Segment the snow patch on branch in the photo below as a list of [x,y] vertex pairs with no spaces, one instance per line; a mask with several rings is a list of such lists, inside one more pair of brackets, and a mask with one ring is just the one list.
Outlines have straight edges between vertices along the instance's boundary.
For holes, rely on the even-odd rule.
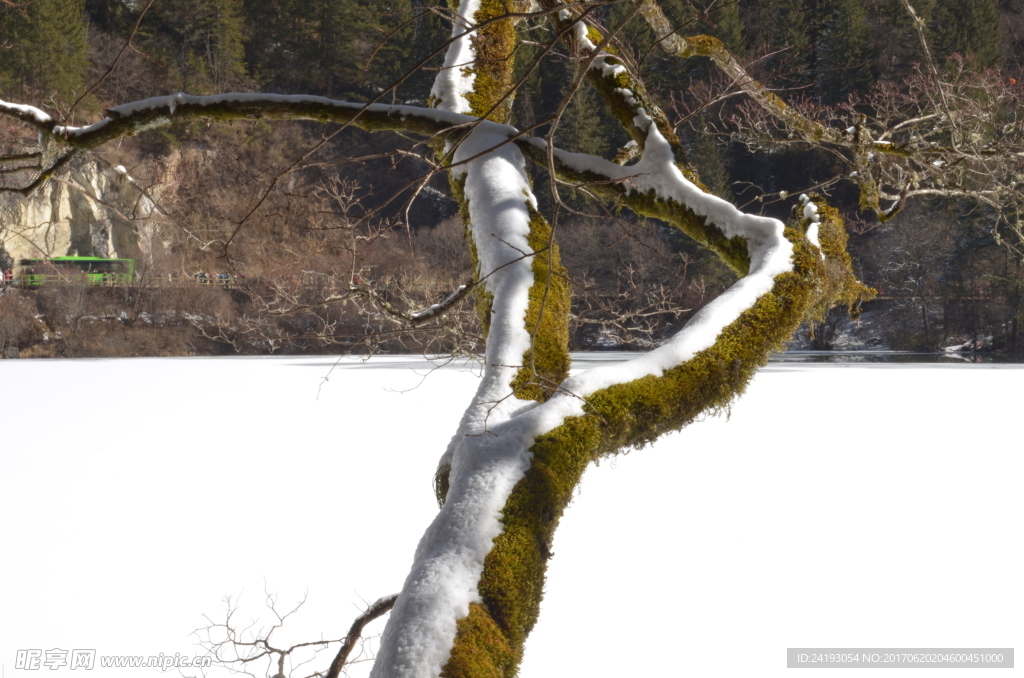
[[640,106],[633,94],[629,89],[621,88],[615,88],[614,92],[623,98],[625,102],[635,113],[633,120],[633,124],[642,131],[647,131],[654,120],[649,115],[644,107]]
[[573,36],[579,48],[591,52],[598,48],[589,38],[589,32],[586,24],[581,16],[577,17],[569,9],[561,9],[558,13],[559,18],[563,23],[572,23]]
[[472,70],[475,65],[476,55],[472,42],[474,33],[475,15],[480,6],[480,0],[460,0],[458,14],[453,24],[452,35],[453,41],[449,46],[442,69],[436,77],[431,90],[431,95],[438,99],[438,108],[458,113],[468,113],[472,109],[465,96],[473,91],[477,74]]
[[632,93],[629,89],[621,88],[615,88],[614,91],[615,93],[620,95],[626,102],[630,106],[635,108],[638,103]]
[[508,385],[530,344],[530,335],[523,323],[527,309],[529,288],[533,284],[532,251],[527,240],[530,230],[530,208],[537,209],[525,169],[525,159],[515,144],[507,143],[509,135],[504,126],[483,125],[473,132],[459,147],[453,159],[457,163],[479,155],[481,156],[455,169],[456,176],[464,181],[474,239],[482,277],[486,276],[485,285],[494,297],[494,305],[486,350],[486,363],[497,373],[502,372],[506,376],[497,380],[506,391],[488,394],[496,398],[502,398],[511,393]]
[[[93,133],[103,128],[111,122],[111,118],[106,118],[96,123],[81,127],[75,127],[56,125],[52,128],[52,135],[65,138],[76,138]],[[160,124],[169,124],[170,118],[163,118],[166,122]],[[157,125],[150,124],[146,129],[154,127]]]
[[801,194],[800,201],[803,206],[803,214],[804,218],[809,219],[810,223],[805,235],[812,244],[820,250],[821,248],[818,236],[819,232],[820,218],[817,205],[813,203],[806,194]]
[[402,118],[417,118],[454,125],[466,124],[477,121],[475,117],[439,108],[427,108],[407,105],[373,104],[369,105],[330,99],[318,96],[245,93],[230,93],[200,96],[180,92],[172,95],[148,98],[108,109],[111,115],[96,123],[82,127],[54,126],[52,131],[54,135],[70,139],[84,137],[96,132],[116,120],[156,111],[166,111],[167,115],[137,126],[135,133],[169,124],[172,116],[182,107],[203,107],[236,104],[288,104],[293,105],[310,104],[352,112],[357,112],[364,109],[368,112],[396,115]]
[[608,77],[614,77],[621,73],[626,73],[627,69],[620,63],[613,63],[609,62],[609,58],[616,58],[609,55],[603,55],[593,60],[591,64],[591,68],[601,70],[603,76]]
[[582,18],[578,19],[573,28],[574,28],[575,38],[580,48],[590,51],[594,51],[598,47],[590,40],[588,30],[586,25]]
[[457,297],[466,289],[466,285],[460,285],[458,288],[449,294],[439,303],[433,304],[426,309],[412,315],[412,320],[417,321],[421,321],[429,319],[433,317],[443,310]]
[[[749,273],[694,316],[683,329],[660,348],[626,362],[590,370],[571,377],[562,384],[561,393],[519,418],[539,435],[548,432],[562,423],[568,417],[583,414],[583,399],[610,386],[627,383],[646,376],[660,376],[666,371],[684,364],[699,352],[712,346],[723,330],[771,290],[778,275],[793,270],[793,245],[783,236],[784,224],[777,219],[744,213],[727,201],[704,192],[685,178],[675,165],[671,147],[654,125],[648,131],[644,152],[636,165],[620,166],[600,158],[554,150],[557,160],[575,171],[593,173],[611,180],[623,181],[627,192],[653,193],[660,200],[673,201],[686,206],[719,228],[727,238],[738,236],[747,241],[751,264]],[[543,139],[530,141],[544,148]]]
[[10,103],[0,99],[0,110],[6,109],[11,112],[20,114],[32,118],[34,122],[44,125],[51,123],[53,120],[49,115],[40,109],[29,105],[18,104]]

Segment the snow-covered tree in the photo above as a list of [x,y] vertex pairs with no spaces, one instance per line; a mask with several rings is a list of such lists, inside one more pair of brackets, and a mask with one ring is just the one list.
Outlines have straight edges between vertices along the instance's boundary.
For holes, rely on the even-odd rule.
[[[643,446],[707,413],[727,407],[769,357],[807,318],[819,318],[835,304],[853,306],[872,293],[852,275],[842,220],[821,198],[804,196],[788,223],[745,212],[704,189],[672,127],[623,54],[613,46],[618,26],[601,26],[593,4],[547,1],[535,8],[508,0],[463,0],[452,14],[453,32],[427,107],[337,101],[319,97],[263,94],[171,95],[113,107],[95,124],[74,128],[33,107],[0,102],[0,112],[38,131],[38,149],[3,158],[7,186],[28,193],[55,175],[78,153],[182,119],[306,119],[355,126],[371,131],[393,130],[429,139],[460,203],[476,273],[471,287],[487,335],[481,382],[438,466],[435,481],[441,507],[416,550],[413,566],[393,606],[372,674],[378,678],[446,676],[472,678],[514,675],[538,614],[546,568],[559,519],[589,463],[623,449]],[[570,289],[558,255],[558,222],[539,213],[527,163],[546,167],[554,188],[575,185],[611,206],[664,221],[715,252],[740,278],[659,348],[620,364],[569,375],[568,332]],[[632,140],[615,161],[555,149],[553,130],[544,139],[505,124],[516,93],[517,20],[549,20],[561,39],[550,47],[566,50],[579,65],[567,91],[591,86]],[[632,2],[621,24],[643,13],[661,38],[669,34],[654,3]],[[684,40],[684,56],[725,54],[717,38],[698,36]],[[461,293],[407,320],[415,322],[444,313],[466,295]]]

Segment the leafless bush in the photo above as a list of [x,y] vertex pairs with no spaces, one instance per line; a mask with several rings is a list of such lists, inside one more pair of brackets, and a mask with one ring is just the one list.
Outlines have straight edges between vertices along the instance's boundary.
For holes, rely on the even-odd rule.
[[85,319],[91,315],[90,298],[90,291],[85,285],[59,285],[40,291],[37,300],[45,322],[54,332],[53,339],[59,342],[61,354],[65,357],[78,357],[80,330]]
[[860,209],[873,212],[883,223],[901,211],[912,200],[962,199],[984,206],[991,212],[990,229],[997,241],[1004,242],[1019,254],[1024,253],[1024,229],[1020,217],[1024,204],[1024,129],[1019,112],[1024,109],[1024,86],[997,70],[978,71],[965,59],[955,55],[942,73],[920,66],[914,75],[901,82],[879,82],[863,100],[852,99],[837,106],[823,106],[806,98],[794,98],[785,110],[791,118],[803,120],[806,131],[796,133],[788,120],[772,109],[751,101],[740,104],[736,114],[718,124],[722,135],[759,153],[790,146],[817,146],[841,163],[841,171],[825,181],[828,185],[850,181],[860,191]]
[[666,238],[656,227],[648,223],[635,224],[604,219],[581,219],[567,222],[560,236],[564,261],[574,286],[575,294],[572,321],[573,344],[579,348],[652,347],[669,331],[683,322],[711,296],[712,283],[705,277],[700,265],[694,265],[696,258],[685,252],[675,252]]
[[[274,636],[304,605],[305,597],[289,610],[282,612],[276,596],[265,592],[266,607],[274,619],[269,628],[258,627],[256,620],[243,627],[235,619],[238,609],[237,600],[225,599],[225,616],[223,621],[215,622],[207,618],[208,624],[194,632],[201,646],[212,660],[214,666],[227,668],[230,672],[255,678],[336,678],[347,673],[347,667],[373,660],[370,638],[363,637],[364,626],[388,613],[394,605],[397,595],[383,597],[367,607],[352,623],[346,635],[335,639],[320,639],[290,644],[280,644]],[[311,665],[321,666],[324,662],[317,661],[321,654],[334,651],[334,657],[326,671],[312,669]]]
[[15,289],[0,289],[0,357],[11,357],[16,356],[20,345],[27,340],[32,332],[32,320],[36,306],[22,294]]

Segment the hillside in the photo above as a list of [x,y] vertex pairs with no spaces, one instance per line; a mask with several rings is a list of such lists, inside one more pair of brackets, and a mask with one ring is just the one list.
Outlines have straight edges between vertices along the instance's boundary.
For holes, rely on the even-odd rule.
[[[118,289],[8,289],[0,299],[0,353],[9,356],[163,355],[284,352],[475,350],[478,330],[469,304],[445,324],[403,333],[366,300],[374,293],[403,310],[416,311],[438,302],[470,278],[449,185],[438,176],[420,186],[433,152],[412,140],[311,123],[238,122],[225,125],[180,123],[98,150],[29,198],[0,192],[0,268],[10,272],[21,259],[73,255],[134,259],[139,283]],[[0,99],[32,104],[74,124],[94,122],[110,106],[170,92],[260,91],[314,94],[363,102],[386,91],[391,101],[424,105],[438,64],[439,17],[420,2],[382,5],[355,1],[159,0],[144,14],[129,49],[122,51],[143,5],[119,0],[36,0],[28,5],[0,4]],[[759,138],[751,132],[757,122],[702,58],[682,62],[654,51],[651,31],[635,20],[623,33],[651,90],[666,109],[709,190],[784,219],[803,190],[824,191],[852,225],[857,273],[883,297],[870,308],[875,325],[865,344],[924,351],[981,339],[991,350],[1020,351],[1024,345],[1021,255],[1000,215],[984,204],[942,196],[913,203],[884,225],[865,209],[842,164],[826,151]],[[682,1],[665,3],[666,13],[688,33],[712,33],[782,97],[834,124],[853,109],[879,111],[880,91],[906,96],[923,58],[899,0],[772,0],[712,4],[703,16]],[[650,347],[724,288],[731,276],[716,260],[649,219],[600,212],[584,193],[563,189],[568,208],[579,213],[563,220],[558,238],[577,298],[575,348]],[[950,69],[959,64],[1019,93],[1024,59],[1024,2],[924,0],[913,3],[926,22],[936,59]],[[610,128],[594,93],[584,88],[566,107],[555,140],[568,150],[615,156],[626,141]],[[554,52],[524,78],[509,121],[523,128],[545,120],[560,106],[571,62]],[[830,347],[842,314],[803,334],[807,346]],[[25,130],[2,118],[0,141],[8,152],[26,142]],[[542,43],[548,29],[527,23],[522,29]],[[610,22],[623,14],[614,3],[597,10]],[[388,87],[422,60],[426,66],[390,91]],[[549,192],[537,190],[544,209],[554,202]],[[537,170],[534,185],[547,186],[547,173]],[[524,65],[540,52],[517,57]]]

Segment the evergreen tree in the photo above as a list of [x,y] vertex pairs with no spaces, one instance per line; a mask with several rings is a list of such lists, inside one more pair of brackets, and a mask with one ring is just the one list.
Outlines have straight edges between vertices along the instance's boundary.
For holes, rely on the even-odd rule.
[[147,32],[167,52],[166,57],[173,66],[178,86],[191,93],[204,94],[245,88],[247,77],[244,58],[244,23],[235,0],[164,0],[152,6],[145,19]]
[[869,35],[870,31],[865,12],[860,0],[819,0],[815,9],[816,33],[814,41],[815,61],[814,65],[816,93],[824,103],[837,103],[853,93],[864,93],[874,83],[873,64]]
[[767,52],[779,52],[767,60],[766,65],[778,72],[786,80],[801,85],[810,83],[810,67],[813,56],[811,28],[806,3],[802,0],[769,0],[766,15],[766,24]]
[[[878,80],[901,81],[913,73],[917,64],[923,63],[925,59],[915,24],[905,7],[902,0],[865,0],[864,4],[872,31],[871,38]],[[934,0],[913,0],[912,5],[917,15],[926,19],[931,16]]]
[[606,131],[609,127],[602,119],[599,112],[603,105],[594,90],[584,82],[566,108],[562,116],[556,135],[556,145],[568,151],[602,156],[609,150],[609,142]]
[[726,48],[730,50],[736,57],[741,59],[746,55],[747,47],[743,32],[743,26],[740,16],[740,8],[738,0],[720,0],[717,6],[709,12],[709,17],[716,24],[712,34],[721,40]]
[[936,57],[941,60],[955,53],[974,57],[978,66],[982,68],[993,66],[999,57],[998,49],[1000,29],[999,12],[996,0],[938,0],[935,5],[930,23],[931,45]]
[[85,12],[89,22],[98,29],[107,33],[120,34],[131,28],[136,18],[127,4],[118,0],[85,0]]
[[[564,111],[555,135],[555,142],[557,146],[568,151],[603,156],[609,149],[609,138],[607,132],[610,128],[607,121],[603,119],[601,113],[604,107],[596,92],[584,81]],[[562,189],[560,193],[562,200],[576,210],[594,212],[597,208],[596,204],[584,194],[578,191],[569,191]]]
[[307,60],[311,44],[315,44],[315,25],[311,15],[311,4],[294,0],[243,0],[242,7],[246,30],[245,57],[249,74],[261,89],[277,93],[296,93],[313,90],[309,86],[310,75]]
[[[642,74],[649,91],[654,94],[686,91],[695,79],[705,79],[715,68],[708,59],[702,58],[689,59],[681,62],[677,57],[665,57],[656,46],[654,36],[645,20],[638,16],[626,28],[622,35],[629,37],[625,41],[634,54],[644,56],[644,70]],[[688,0],[660,0],[659,4],[680,34],[685,36],[710,35],[719,38],[727,49],[742,59],[747,50],[740,13],[740,8],[737,0],[715,0],[700,4],[699,9]],[[608,16],[603,22],[607,25],[615,25],[630,9],[629,3],[615,3],[608,8]]]
[[[439,0],[406,0],[385,3],[376,0],[370,7],[370,17],[365,21],[368,28],[364,50],[368,52],[410,19],[418,17],[414,22],[394,34],[377,51],[363,77],[373,94],[389,86],[403,76],[426,56],[439,49],[450,30],[435,13],[429,11],[429,6],[438,4]],[[436,72],[428,70],[414,74],[402,84],[396,96],[398,100],[405,102],[416,102],[421,105],[426,103]],[[431,65],[440,66],[444,58],[440,53]]]
[[713,135],[708,130],[704,116],[702,114],[696,122],[696,132],[690,145],[689,158],[696,169],[702,182],[710,192],[726,200],[733,201],[734,197],[730,187],[731,179],[722,153]]
[[0,4],[0,44],[6,45],[0,54],[0,87],[8,97],[46,105],[53,96],[69,104],[84,88],[84,82],[89,66],[83,0],[36,0],[24,11]]
[[[386,3],[374,0],[246,0],[244,7],[247,29],[246,58],[250,72],[263,87],[272,91],[365,99],[387,88],[442,43],[445,32],[436,16],[426,10],[423,0],[402,0]],[[432,73],[413,76],[404,83],[397,95],[398,100],[425,103],[432,78]],[[420,17],[403,28],[399,28],[416,16]]]
[[[370,6],[349,0],[318,0],[312,4],[315,8],[315,19],[318,25],[316,47],[317,55],[315,59],[318,89],[327,97],[338,96],[352,83],[377,39],[371,19]],[[381,22],[387,21],[387,7],[376,7],[374,14]],[[384,49],[395,49],[393,41]],[[357,43],[360,38],[366,42]]]

